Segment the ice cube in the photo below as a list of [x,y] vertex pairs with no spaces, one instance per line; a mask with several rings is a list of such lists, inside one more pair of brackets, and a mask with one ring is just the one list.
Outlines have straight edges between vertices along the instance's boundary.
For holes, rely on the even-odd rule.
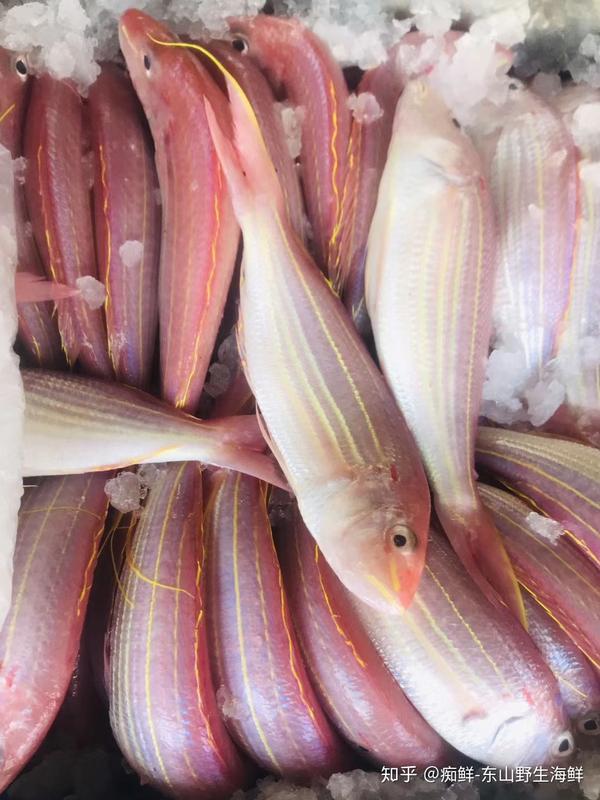
[[558,94],[561,90],[561,78],[556,74],[552,74],[543,72],[539,72],[534,78],[532,82],[531,87],[537,94],[548,101]]
[[119,248],[119,255],[124,266],[133,269],[137,268],[141,263],[144,251],[144,247],[142,242],[134,240],[127,240]]
[[351,94],[348,99],[348,106],[351,110],[354,118],[356,122],[362,125],[367,125],[382,117],[383,111],[375,96],[369,92],[362,92],[359,95]]
[[76,287],[80,290],[81,296],[91,310],[95,310],[102,307],[106,299],[106,289],[103,283],[102,283],[92,276],[87,275],[81,277],[76,280]]
[[533,387],[525,391],[525,396],[527,403],[528,419],[536,427],[542,425],[549,420],[564,401],[566,393],[564,384],[550,375],[537,382]]
[[301,144],[302,126],[305,114],[302,107],[295,107],[287,103],[276,103],[275,105],[280,114],[290,155],[294,159],[300,155],[301,149]]
[[531,531],[532,531],[541,538],[555,545],[564,532],[562,525],[555,520],[544,516],[532,510],[527,516],[526,522]]
[[121,473],[114,478],[107,481],[105,485],[105,492],[109,499],[110,504],[116,509],[124,513],[134,512],[140,509],[143,490],[142,483],[139,476],[135,473],[126,471]]

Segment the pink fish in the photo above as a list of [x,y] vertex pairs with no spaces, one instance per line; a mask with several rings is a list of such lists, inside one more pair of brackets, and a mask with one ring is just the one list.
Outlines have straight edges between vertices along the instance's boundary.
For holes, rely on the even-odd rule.
[[225,182],[207,124],[204,100],[208,99],[223,128],[229,132],[231,124],[226,100],[201,63],[168,29],[141,11],[129,10],[121,17],[119,30],[121,46],[133,84],[147,116],[155,146],[155,155],[163,206],[163,232],[159,273],[159,318],[162,397],[175,407],[192,412],[196,410],[222,317],[235,263],[239,234]]
[[251,106],[237,83],[226,75],[236,137],[232,144],[211,112],[208,120],[230,189],[244,241],[238,337],[243,365],[270,438],[271,446],[297,498],[302,517],[340,580],[369,603],[397,613],[411,602],[423,568],[430,508],[428,487],[415,446],[391,394],[335,293],[307,254],[288,221],[284,198]]
[[160,200],[151,142],[142,111],[127,76],[115,64],[103,64],[101,73],[89,90],[88,109],[93,150],[95,158],[94,199],[96,231],[96,249],[100,278],[106,287],[106,314],[109,352],[117,380],[141,388],[147,388],[153,366],[158,317],[157,306],[158,263],[160,244]]
[[14,561],[14,578],[11,607],[0,634],[0,729],[2,733],[2,757],[0,761],[0,792],[9,784],[36,751],[57,714],[68,687],[75,664],[98,548],[108,504],[104,489],[107,476],[99,474],[37,479],[36,486],[26,490],[19,514],[19,524]]
[[170,797],[213,800],[230,797],[234,790],[247,786],[251,772],[235,748],[220,717],[210,671],[206,611],[206,577],[202,522],[202,476],[197,464],[184,463],[165,466],[151,489],[134,534],[128,544],[114,609],[110,648],[109,698],[111,726],[118,744],[128,762],[143,779]]
[[348,107],[348,92],[342,71],[325,44],[298,20],[259,15],[249,19],[237,18],[228,22],[235,41],[243,42],[244,52],[261,66],[275,87],[283,87],[289,103],[302,109],[302,147],[300,156],[303,186],[309,221],[312,227],[313,243],[316,261],[327,270],[332,281],[337,282],[335,252],[340,234],[342,199],[346,177],[350,126],[350,111]]
[[[0,48],[0,95],[2,99],[0,107],[0,145],[7,148],[14,160],[21,156],[21,151],[25,105],[28,87],[29,68],[25,57]],[[52,316],[52,307],[37,301],[34,305],[21,305],[18,310],[19,320],[19,340],[32,364],[48,368],[57,368],[64,365],[57,325]],[[19,273],[27,273],[41,279],[45,275],[34,240],[28,226],[28,216],[23,188],[20,184],[19,176],[15,176],[14,193],[14,203],[17,244],[17,269]],[[23,278],[17,277],[18,284]]]
[[[34,233],[48,277],[77,289],[77,279],[87,276],[97,277],[89,181],[84,160],[86,147],[82,99],[72,85],[56,80],[47,74],[34,79],[25,125],[24,152],[28,165],[25,184],[26,196]],[[60,302],[57,313],[63,348],[70,364],[78,360],[87,374],[110,378],[113,373],[109,357],[104,317],[101,309],[92,310],[81,297]]]

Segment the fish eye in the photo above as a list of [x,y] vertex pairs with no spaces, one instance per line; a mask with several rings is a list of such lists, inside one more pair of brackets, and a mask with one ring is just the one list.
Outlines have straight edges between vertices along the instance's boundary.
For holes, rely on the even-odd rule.
[[15,61],[15,69],[20,78],[24,80],[28,76],[28,72],[29,72],[27,63],[24,57],[18,56]]
[[232,41],[232,47],[238,52],[243,54],[247,52],[249,48],[248,43],[246,39],[238,35]]
[[556,756],[565,757],[574,752],[574,740],[572,734],[567,731],[558,737],[553,753]]
[[147,73],[148,72],[149,72],[151,68],[151,61],[150,57],[146,54],[144,54],[143,61],[144,67]]
[[594,736],[600,735],[600,713],[592,713],[579,720],[577,727],[581,733]]
[[390,534],[391,540],[395,548],[406,554],[413,553],[416,548],[416,536],[409,528],[403,525],[396,525],[391,528]]

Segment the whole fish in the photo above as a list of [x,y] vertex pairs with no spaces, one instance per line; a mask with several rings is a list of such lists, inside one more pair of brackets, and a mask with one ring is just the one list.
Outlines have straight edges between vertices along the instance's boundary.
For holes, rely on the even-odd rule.
[[470,758],[495,766],[541,765],[572,755],[574,747],[556,680],[528,635],[507,610],[490,604],[481,594],[442,536],[432,530],[425,570],[413,603],[404,615],[394,618],[352,599],[361,619],[386,664],[412,703],[430,725],[450,744]]
[[143,114],[128,78],[117,65],[106,63],[90,90],[87,102],[95,167],[94,185],[93,189],[96,231],[96,249],[100,278],[106,287],[106,316],[109,352],[117,380],[143,389],[148,386],[153,363],[158,318],[157,304],[158,263],[160,244],[160,203],[151,142]]
[[[264,76],[252,59],[234,49],[230,42],[209,41],[207,49],[222,63],[239,84],[248,98],[257,117],[270,156],[279,178],[292,226],[300,238],[305,238],[306,232],[304,205],[298,172],[291,156],[281,116],[277,111],[273,92]],[[209,68],[213,67],[215,78],[221,78],[221,74],[208,59],[203,59]]]
[[[8,149],[13,159],[20,158],[21,152],[24,114],[28,88],[29,67],[26,59],[22,55],[0,48],[0,95],[2,99],[0,107],[0,144]],[[34,305],[20,305],[18,309],[19,321],[19,340],[29,360],[36,365],[47,368],[58,368],[64,365],[56,320],[52,316],[52,306],[37,301]],[[14,201],[17,247],[17,273],[27,273],[43,279],[45,273],[29,226],[23,187],[20,182],[21,175],[15,175]]]
[[155,155],[163,206],[163,228],[159,274],[159,316],[162,397],[176,407],[192,412],[196,410],[220,324],[234,268],[239,235],[228,192],[207,124],[204,103],[206,97],[225,130],[231,130],[226,99],[198,59],[166,28],[141,11],[129,10],[120,19],[119,33],[121,46],[133,84],[147,116],[155,146]]
[[266,487],[254,478],[219,469],[210,478],[210,488],[204,519],[207,552],[206,563],[208,586],[207,610],[211,632],[211,649],[213,673],[222,715],[234,739],[263,769],[295,780],[309,780],[320,773],[324,777],[348,767],[349,759],[340,740],[322,711],[308,678],[295,635],[267,514]]
[[[600,212],[600,136],[596,122],[600,107],[600,92],[585,85],[572,84],[551,99],[554,106],[562,116],[577,145],[577,171],[578,209],[568,306],[561,326],[558,345],[558,371],[564,383],[566,394],[566,408],[561,409],[560,416],[568,416],[566,423],[568,432],[584,437],[590,444],[600,445],[600,358],[597,351],[600,338],[600,230],[598,224]],[[555,421],[551,420],[547,428],[554,429]]]
[[162,469],[150,492],[133,537],[128,544],[114,609],[110,651],[109,701],[111,726],[119,747],[129,763],[143,779],[168,796],[178,798],[226,798],[247,784],[250,773],[234,746],[220,718],[210,672],[205,609],[205,580],[202,523],[202,476],[197,464],[171,464]]
[[502,479],[504,483],[535,503],[543,513],[561,523],[567,531],[569,537],[595,562],[596,566],[600,566],[600,452],[595,448],[576,442],[547,435],[539,435],[495,428],[479,427],[476,448],[477,463]]
[[503,109],[501,126],[491,134],[484,134],[476,124],[473,129],[489,167],[490,182],[498,223],[497,269],[493,308],[494,348],[510,359],[509,366],[502,366],[502,373],[493,378],[489,367],[483,407],[485,415],[498,422],[509,422],[521,418],[529,418],[536,424],[543,423],[554,409],[547,410],[529,397],[527,413],[523,407],[523,395],[545,381],[548,363],[556,354],[557,341],[569,297],[576,216],[576,168],[574,144],[562,120],[545,102],[531,91],[513,82],[508,102]]
[[[34,80],[25,123],[24,152],[28,166],[25,183],[26,198],[35,237],[48,277],[77,289],[77,280],[86,276],[97,277],[90,192],[90,176],[86,167],[86,146],[82,99],[72,85],[44,74]],[[99,377],[112,377],[113,372],[109,357],[104,317],[101,309],[93,310],[81,297],[60,302],[57,311],[58,323],[64,351],[70,364],[78,360],[88,374]]]
[[316,260],[328,273],[333,282],[337,283],[337,266],[335,254],[341,232],[342,200],[346,178],[351,116],[348,104],[348,92],[342,70],[325,44],[298,19],[286,19],[273,16],[259,15],[251,18],[237,18],[228,22],[235,43],[239,41],[246,55],[257,62],[275,87],[284,89],[288,101],[294,106],[300,108],[303,115],[300,159],[302,172],[302,181]]
[[0,791],[4,790],[36,751],[57,714],[68,687],[75,664],[97,552],[108,504],[104,489],[106,475],[83,475],[39,479],[34,487],[26,489],[19,515],[19,523],[14,560],[14,577],[11,606],[0,635]]
[[493,292],[495,234],[490,198],[480,158],[466,135],[456,127],[449,109],[424,79],[409,81],[397,105],[392,137],[369,236],[365,276],[365,296],[380,363],[408,425],[420,449],[433,491],[436,511],[453,546],[474,579],[491,600],[498,594],[519,617],[523,617],[520,593],[500,537],[477,495],[474,468],[474,445],[490,330],[490,314]]
[[105,470],[137,464],[176,461],[198,461],[245,471],[269,482],[283,485],[270,458],[260,452],[264,448],[264,443],[254,416],[232,417],[222,420],[202,421],[175,410],[166,404],[138,390],[116,383],[62,373],[39,370],[21,370],[26,400],[23,454],[23,476],[67,474]]
[[250,104],[233,78],[226,76],[236,135],[232,144],[211,112],[209,123],[230,188],[244,240],[238,338],[243,366],[268,432],[272,448],[296,496],[302,517],[340,580],[367,602],[396,613],[411,602],[424,564],[430,506],[428,487],[416,447],[390,392],[334,292],[309,257],[287,219],[284,198]]
[[544,658],[557,680],[565,709],[569,717],[575,724],[579,732],[585,735],[600,735],[600,679],[592,666],[570,638],[531,595],[526,592],[524,599],[528,623],[528,632]]
[[508,493],[495,488],[481,485],[480,490],[484,501],[492,513],[502,534],[521,586],[538,601],[596,667],[600,669],[600,588],[598,584],[598,570],[590,560],[569,541],[568,533],[561,535],[557,541],[546,540],[532,527],[531,518],[532,509],[521,500]]
[[363,755],[376,763],[401,766],[407,764],[417,765],[417,769],[434,764],[448,764],[448,747],[410,703],[390,673],[363,629],[343,587],[323,558],[296,510],[285,524],[278,542],[278,550],[291,611],[312,680],[323,707],[340,732]]

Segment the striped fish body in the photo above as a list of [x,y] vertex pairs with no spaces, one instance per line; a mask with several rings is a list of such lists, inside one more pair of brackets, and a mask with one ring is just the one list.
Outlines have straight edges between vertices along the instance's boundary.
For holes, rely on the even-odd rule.
[[219,716],[209,665],[205,608],[205,581],[202,524],[202,495],[201,472],[195,464],[173,464],[163,469],[152,487],[135,532],[128,545],[113,615],[110,649],[109,703],[111,726],[118,744],[126,759],[142,778],[168,796],[178,798],[226,798],[248,782],[249,772],[233,744]]
[[311,678],[323,707],[342,735],[366,757],[378,764],[397,765],[414,764],[418,768],[433,764],[448,763],[448,746],[413,707],[391,675],[363,628],[343,586],[323,558],[316,544],[296,512],[286,525],[278,542],[278,549],[291,611]]
[[[133,88],[123,71],[115,65],[107,63],[90,89],[87,106],[89,115],[95,170],[93,191],[96,229],[96,250],[100,277],[107,290],[106,311],[109,351],[117,380],[142,389],[148,386],[153,363],[158,318],[157,300],[158,263],[160,244],[160,206],[157,180],[150,137]],[[130,248],[139,246],[139,254]]]
[[[28,165],[25,183],[25,191],[35,238],[48,277],[77,289],[77,279],[87,276],[97,277],[89,178],[85,157],[86,150],[83,101],[73,86],[46,75],[34,79],[25,123],[24,152]],[[103,309],[92,310],[82,298],[73,298],[61,302],[58,308],[58,323],[64,351],[70,364],[78,360],[87,374],[99,377],[112,377],[112,367],[109,356]]]
[[466,135],[455,127],[449,110],[423,79],[408,82],[396,109],[394,128],[369,236],[365,280],[365,296],[381,366],[419,448],[433,489],[436,510],[457,552],[487,595],[493,597],[491,586],[520,615],[522,601],[499,537],[480,502],[475,485],[474,444],[489,339],[494,270],[494,225],[491,204],[479,156]]
[[412,703],[430,725],[450,744],[469,757],[490,765],[507,766],[546,764],[573,752],[573,743],[555,679],[530,638],[506,610],[491,605],[479,592],[442,536],[432,530],[425,571],[413,604],[402,617],[394,619],[354,601],[363,623],[386,664]]
[[579,732],[585,735],[600,735],[600,681],[597,674],[585,656],[570,638],[531,595],[527,594],[524,599],[528,622],[528,632],[549,667],[557,679],[565,710]]
[[506,484],[533,502],[543,513],[560,522],[569,533],[569,537],[600,567],[600,454],[597,449],[580,443],[547,435],[538,435],[494,428],[479,427],[476,452],[477,463],[499,477]]
[[325,44],[298,20],[262,15],[246,19],[234,19],[229,22],[231,33],[242,38],[247,48],[247,57],[254,59],[265,72],[275,87],[284,89],[288,100],[293,106],[301,108],[303,113],[300,161],[302,169],[302,182],[316,261],[328,273],[331,280],[337,283],[337,267],[335,255],[340,235],[341,209],[346,177],[351,118],[348,106],[348,93],[342,70]]
[[349,760],[341,742],[322,711],[309,680],[294,631],[267,513],[265,485],[251,478],[220,469],[212,475],[204,522],[207,540],[208,612],[212,636],[212,666],[226,724],[237,742],[263,769],[295,780],[309,780],[319,773],[326,777],[347,767]]
[[521,586],[539,602],[589,659],[600,669],[600,589],[598,585],[598,570],[590,560],[569,541],[569,535],[565,534],[556,542],[544,541],[530,526],[527,520],[532,508],[518,498],[501,490],[481,485],[481,493],[484,501],[492,513],[502,534]]
[[[23,125],[25,106],[29,87],[26,62],[22,57],[0,48],[0,95],[2,102],[0,109],[0,145],[8,149],[13,159],[21,156]],[[60,368],[64,363],[56,321],[52,317],[52,305],[45,303],[19,305],[19,341],[30,363],[47,368]],[[17,243],[17,270],[45,278],[45,273],[34,241],[27,224],[28,218],[23,187],[15,179],[14,192],[15,219]]]
[[281,481],[271,460],[260,452],[265,446],[254,416],[238,417],[204,422],[176,410],[147,394],[121,384],[62,373],[39,370],[22,370],[26,398],[23,475],[52,475],[99,471],[138,464],[190,460],[246,470],[260,478],[281,485]]
[[240,234],[206,120],[204,98],[208,99],[226,130],[230,129],[226,100],[200,62],[163,26],[141,11],[132,10],[123,15],[120,22],[121,45],[133,84],[147,116],[155,146],[155,155],[162,200],[163,224],[159,273],[159,331],[162,397],[175,407],[192,412],[196,410],[222,317],[235,263]]
[[429,513],[429,493],[417,450],[384,380],[373,363],[340,302],[295,235],[286,214],[283,195],[250,104],[231,77],[227,78],[235,127],[235,146],[228,141],[213,115],[208,119],[227,178],[244,239],[238,339],[244,369],[269,433],[272,447],[297,499],[303,519],[319,543],[325,557],[345,585],[372,603],[396,612],[411,601],[422,569]]
[[0,791],[4,789],[25,765],[39,746],[58,712],[69,685],[75,664],[98,548],[108,504],[104,489],[106,475],[83,475],[40,479],[36,486],[26,490],[21,507],[14,561],[14,580],[11,606],[0,635],[0,726],[3,756],[0,760]]

